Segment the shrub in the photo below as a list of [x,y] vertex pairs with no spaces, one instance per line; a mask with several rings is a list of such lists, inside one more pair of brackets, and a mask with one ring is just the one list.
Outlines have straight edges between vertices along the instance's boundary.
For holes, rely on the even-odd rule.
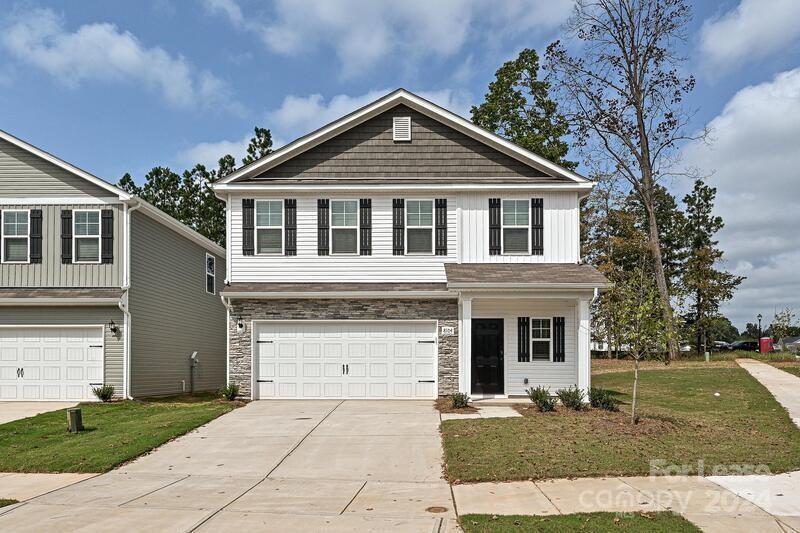
[[109,402],[113,397],[115,390],[113,386],[108,384],[106,384],[99,387],[93,387],[92,390],[97,398],[104,402]]
[[619,410],[618,406],[619,402],[608,389],[591,387],[589,391],[589,401],[592,407],[599,408],[614,412]]
[[528,395],[530,399],[537,407],[540,412],[550,412],[555,410],[556,401],[550,394],[549,389],[538,385],[536,388],[531,388],[527,390]]
[[575,386],[570,386],[569,388],[557,390],[556,394],[561,402],[566,408],[578,411],[582,410],[585,406],[584,398],[585,398],[584,392],[579,388]]
[[470,399],[469,395],[459,392],[451,396],[452,407],[455,409],[459,409],[468,407]]
[[220,397],[227,400],[232,401],[236,399],[239,393],[240,387],[236,384],[230,384],[219,389],[218,393]]

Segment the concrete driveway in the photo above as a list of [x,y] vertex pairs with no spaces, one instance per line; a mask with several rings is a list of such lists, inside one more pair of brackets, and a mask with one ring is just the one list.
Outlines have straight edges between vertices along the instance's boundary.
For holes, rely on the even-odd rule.
[[234,411],[117,470],[41,496],[5,512],[0,508],[0,530],[37,531],[109,530],[114,529],[172,531],[239,531],[253,528],[290,531],[445,531],[455,527],[455,514],[449,485],[442,479],[439,416],[431,402],[382,401],[260,401]]
[[0,402],[0,424],[4,424],[16,420],[31,417],[36,415],[42,413],[64,409],[77,405],[77,402],[30,402],[18,401],[10,402]]

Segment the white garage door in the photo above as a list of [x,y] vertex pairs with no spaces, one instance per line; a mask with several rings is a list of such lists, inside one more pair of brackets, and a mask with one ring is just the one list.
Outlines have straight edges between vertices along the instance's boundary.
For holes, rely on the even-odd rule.
[[403,321],[386,320],[369,322],[344,320],[325,322],[310,321],[264,322],[255,324],[256,398],[377,398],[428,399],[436,397],[437,351],[435,322]]
[[0,327],[0,400],[34,401],[39,400],[73,400],[78,401],[95,399],[91,388],[103,383],[103,327]]

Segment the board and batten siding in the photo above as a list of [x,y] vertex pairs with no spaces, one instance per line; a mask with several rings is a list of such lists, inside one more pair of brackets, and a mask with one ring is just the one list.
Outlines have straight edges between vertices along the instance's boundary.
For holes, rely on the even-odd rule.
[[[74,326],[78,325],[93,326],[104,325],[104,383],[115,387],[115,395],[121,396],[123,391],[124,317],[120,309],[116,306],[56,306],[52,307],[30,306],[0,306],[0,324],[6,325],[35,326],[39,325],[46,326],[63,325]],[[112,319],[118,328],[117,334],[111,332],[108,325]]]
[[226,383],[226,311],[219,294],[224,287],[225,269],[225,257],[216,256],[216,290],[214,295],[206,293],[205,257],[208,250],[140,212],[132,212],[131,217],[131,286],[129,292],[129,306],[131,317],[131,392],[134,397],[168,395],[190,390],[190,355],[197,350],[199,361],[195,376],[195,391],[215,390]]
[[33,198],[42,197],[49,197],[53,198],[89,196],[97,198],[106,198],[113,195],[106,190],[19,147],[5,140],[0,139],[0,198],[19,197]]
[[[317,281],[406,282],[446,282],[444,264],[448,262],[477,263],[577,263],[579,259],[579,221],[577,193],[534,192],[503,194],[491,192],[470,193],[464,192],[421,195],[416,194],[360,192],[344,194],[288,194],[277,196],[247,195],[256,199],[297,198],[297,256],[287,256],[274,254],[246,256],[242,255],[242,196],[232,196],[230,204],[230,253],[232,282],[313,282]],[[544,199],[544,255],[488,255],[488,199],[497,197],[508,199],[527,199],[539,197]],[[428,255],[394,256],[392,246],[392,198],[433,199],[447,197],[448,247],[446,256]],[[373,247],[371,256],[347,255],[319,256],[317,252],[317,198],[342,199],[372,198],[372,237]]]
[[[92,204],[39,205],[35,204],[22,204],[0,205],[0,210],[26,209],[42,209],[42,262],[38,264],[0,264],[0,287],[9,288],[68,288],[77,287],[86,288],[121,287],[124,257],[124,210],[122,204],[99,205]],[[76,209],[112,209],[114,213],[114,257],[112,264],[61,264],[61,211]],[[0,177],[0,182],[7,178]]]
[[[504,346],[505,392],[508,396],[526,395],[526,389],[541,386],[548,387],[553,395],[559,389],[577,385],[578,380],[576,319],[577,315],[576,301],[533,299],[489,299],[475,298],[472,305],[472,318],[504,319]],[[565,362],[538,361],[518,362],[518,344],[517,317],[526,317],[551,318],[557,316],[565,316]],[[525,378],[529,380],[528,384],[523,383]]]

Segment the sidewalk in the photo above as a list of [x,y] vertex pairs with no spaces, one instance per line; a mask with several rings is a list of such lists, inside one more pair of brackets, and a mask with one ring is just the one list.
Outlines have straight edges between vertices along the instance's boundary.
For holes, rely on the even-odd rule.
[[753,359],[736,359],[737,364],[746,370],[765,387],[788,412],[794,423],[800,428],[800,378],[770,365]]
[[0,498],[24,501],[73,484],[98,475],[93,473],[88,474],[72,473],[57,474],[37,473],[0,473]]

